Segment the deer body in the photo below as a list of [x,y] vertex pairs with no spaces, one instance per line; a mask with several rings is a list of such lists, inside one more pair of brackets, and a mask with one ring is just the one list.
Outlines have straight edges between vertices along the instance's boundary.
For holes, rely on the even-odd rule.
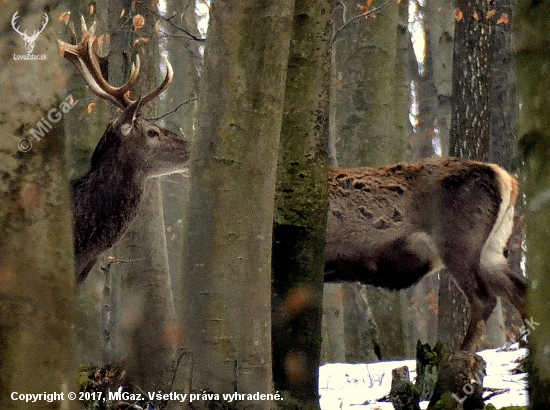
[[83,282],[100,254],[111,247],[125,232],[136,214],[148,178],[185,170],[190,156],[190,148],[187,140],[142,118],[140,112],[142,107],[160,95],[172,81],[174,71],[166,60],[167,73],[161,85],[146,95],[134,101],[129,99],[128,92],[137,81],[139,76],[139,57],[137,57],[128,81],[120,87],[112,87],[102,76],[97,54],[93,51],[94,33],[94,26],[88,31],[82,19],[83,35],[79,45],[71,45],[60,41],[62,54],[80,71],[91,90],[100,97],[113,103],[122,110],[116,119],[109,123],[92,156],[90,171],[81,178],[71,183],[75,261],[77,283]]
[[406,289],[428,273],[446,267],[468,300],[470,311],[470,323],[462,346],[462,350],[473,350],[482,330],[482,324],[492,312],[498,295],[509,300],[525,318],[525,280],[515,275],[510,269],[503,252],[512,231],[514,208],[518,187],[515,178],[496,165],[464,160],[438,158],[412,164],[404,164],[375,168],[331,168],[329,175],[329,206],[326,251],[325,282],[355,281],[392,290]]

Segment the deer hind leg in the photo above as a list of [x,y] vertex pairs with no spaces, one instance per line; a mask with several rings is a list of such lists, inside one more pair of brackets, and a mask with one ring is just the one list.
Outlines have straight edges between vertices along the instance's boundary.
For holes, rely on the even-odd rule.
[[477,343],[481,338],[485,329],[485,323],[493,311],[497,301],[496,296],[487,294],[482,295],[474,293],[470,293],[468,298],[469,308],[469,322],[466,334],[460,349],[464,351],[475,352],[478,347]]
[[515,274],[509,267],[504,251],[512,232],[514,224],[514,204],[517,197],[518,188],[516,179],[495,165],[495,170],[499,176],[501,195],[501,201],[497,217],[490,233],[483,246],[480,258],[480,278],[487,290],[493,295],[499,296],[509,301],[519,312],[525,320],[526,312],[525,304],[527,285],[526,279]]
[[482,269],[482,279],[489,292],[493,295],[501,297],[511,303],[518,311],[523,319],[527,319],[526,303],[527,282],[525,278],[517,275],[506,264],[504,265],[497,266],[490,270]]
[[467,259],[473,260],[470,254],[463,259],[456,258],[448,259],[447,268],[450,275],[454,280],[468,304],[468,320],[467,329],[460,349],[466,351],[475,352],[478,346],[477,345],[485,329],[485,323],[493,311],[497,301],[496,295],[492,294],[489,289],[481,278],[481,271],[478,265],[473,262],[467,263]]

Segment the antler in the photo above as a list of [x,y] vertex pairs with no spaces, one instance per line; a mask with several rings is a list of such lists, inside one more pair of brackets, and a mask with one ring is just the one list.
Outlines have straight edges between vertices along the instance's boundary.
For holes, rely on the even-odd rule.
[[[93,44],[96,38],[94,34],[95,30],[95,22],[88,31],[83,17],[82,18],[82,37],[80,43],[75,46],[59,40],[61,48],[62,55],[66,58],[80,71],[91,90],[101,98],[109,101],[123,109],[135,102],[127,97],[126,94],[135,84],[138,80],[140,67],[140,60],[138,55],[136,55],[136,61],[132,65],[130,76],[127,82],[119,87],[114,87],[107,82],[101,73],[98,56],[93,49]],[[141,98],[141,107],[154,99],[158,96],[166,89],[173,79],[173,70],[168,60],[165,58],[167,72],[163,81],[157,88]]]

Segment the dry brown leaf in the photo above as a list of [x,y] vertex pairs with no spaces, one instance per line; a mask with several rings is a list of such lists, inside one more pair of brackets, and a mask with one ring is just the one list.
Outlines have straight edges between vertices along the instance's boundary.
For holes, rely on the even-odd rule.
[[93,110],[96,105],[96,103],[94,102],[92,103],[90,103],[87,107],[87,113],[90,114],[91,114]]
[[458,8],[454,10],[455,20],[458,22],[462,20],[463,18],[463,12],[459,9]]
[[488,20],[496,14],[496,9],[492,9],[487,12],[486,20]]
[[98,52],[101,56],[102,52],[103,45],[104,39],[104,35],[100,35],[98,38]]
[[504,13],[500,16],[500,17],[497,22],[497,24],[507,24],[509,23],[509,19],[508,14]]
[[142,15],[138,14],[134,16],[132,21],[134,26],[134,29],[137,31],[144,27],[145,23],[145,19]]
[[124,9],[122,9],[120,15],[119,19],[120,18],[124,17],[125,13],[126,15],[126,10]]
[[68,23],[70,19],[70,11],[68,12],[64,12],[59,15],[59,22],[61,22],[65,24],[69,24]]
[[357,5],[360,10],[361,10],[361,14],[365,14],[368,13],[369,9],[368,6],[366,6],[358,4],[359,5]]
[[474,20],[477,21],[480,19],[478,13],[476,12],[474,12],[473,15]]
[[89,13],[90,15],[94,15],[95,13],[95,6],[94,4],[90,4],[89,7]]

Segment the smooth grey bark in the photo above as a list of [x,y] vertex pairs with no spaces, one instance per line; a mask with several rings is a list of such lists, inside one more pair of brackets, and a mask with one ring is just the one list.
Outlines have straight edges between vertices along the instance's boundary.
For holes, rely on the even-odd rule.
[[[75,390],[74,334],[72,329],[74,322],[74,274],[70,202],[64,121],[77,121],[70,110],[64,111],[60,106],[67,96],[63,79],[58,75],[64,70],[57,46],[55,25],[49,23],[36,41],[33,54],[46,56],[46,60],[20,60],[13,55],[27,55],[22,38],[10,27],[10,20],[17,10],[21,29],[32,33],[31,27],[41,28],[47,9],[50,22],[58,12],[56,5],[41,1],[22,1],[15,4],[2,4],[2,36],[0,40],[0,88],[4,97],[0,101],[0,130],[2,137],[0,141],[0,280],[0,407],[14,409],[47,409],[76,408],[71,402],[56,400],[50,403],[43,400],[32,403],[12,399],[11,392],[39,393],[44,392],[66,392]],[[42,129],[42,135],[29,133],[45,120],[50,125]],[[55,113],[59,113],[62,117],[56,120]]]
[[[169,273],[160,185],[158,179],[148,181],[145,194],[140,204],[137,215],[124,236],[109,252],[116,262],[109,265],[108,271],[110,278],[110,299],[113,310],[110,315],[114,320],[111,327],[114,337],[111,354],[116,361],[124,358],[129,376],[143,391],[167,390],[172,377],[171,373],[174,345],[177,340],[172,291]],[[132,91],[132,96],[143,95],[155,88],[159,82],[159,51],[154,29],[157,16],[138,5],[134,13],[144,15],[146,25],[141,30],[126,35],[127,29],[121,27],[122,21],[111,16],[111,29],[113,33],[109,61],[109,81],[113,84],[122,84],[128,79],[127,73],[136,54],[140,52],[141,64],[139,84]],[[156,112],[157,101],[153,101],[143,108],[142,116],[147,117]],[[113,1],[109,7],[119,10],[130,5],[124,1]],[[152,40],[132,47],[132,40],[138,37],[148,37]],[[154,338],[147,335],[159,335]]]
[[[67,87],[74,99],[79,101],[73,110],[76,120],[65,123],[65,131],[67,135],[69,170],[70,179],[77,179],[84,175],[89,169],[91,156],[109,121],[109,103],[99,98],[89,90],[81,74],[68,61],[64,62],[65,71],[70,77]],[[78,364],[103,363],[103,340],[101,318],[103,293],[96,290],[103,287],[104,274],[101,270],[101,264],[96,264],[90,273],[85,283],[80,286],[76,294],[75,312],[76,348]],[[89,9],[87,4],[78,4],[67,2],[65,10],[71,11],[71,18],[67,27],[63,27],[60,37],[63,41],[69,42],[72,35],[71,24],[74,28],[77,42],[82,34],[80,16],[84,16],[88,29],[95,20],[98,29],[95,34],[100,35],[107,33],[107,10],[100,7],[92,19],[89,15]],[[89,104],[95,104],[92,110],[88,113]],[[101,55],[105,55],[105,48]]]
[[[350,24],[338,33],[333,43],[333,72],[331,96],[331,136],[334,140],[337,154],[338,165],[343,167],[384,165],[398,162],[405,157],[405,140],[395,141],[395,122],[386,120],[393,117],[395,110],[394,96],[398,23],[398,6],[392,4],[376,13],[376,18],[364,20],[360,19]],[[346,18],[342,19],[343,13],[341,8],[336,10],[335,27],[339,28],[356,14],[357,1],[345,0]]]
[[[191,143],[195,138],[195,132],[198,88],[199,84],[199,72],[202,61],[199,48],[205,41],[198,41],[186,37],[185,33],[166,22],[161,22],[160,28],[169,35],[162,43],[175,73],[174,81],[165,93],[165,98],[159,102],[159,112],[162,114],[170,112],[182,104],[177,110],[162,119],[163,124],[175,132],[180,131]],[[189,179],[187,175],[179,174],[171,174],[161,179],[168,252],[171,278],[173,289],[179,289],[182,272],[182,254],[183,240],[185,229],[184,223],[189,193]],[[178,22],[178,26],[183,27],[193,35],[200,38],[197,28],[197,19],[194,0],[181,3],[167,3],[166,17],[184,15],[183,21]],[[178,299],[178,292],[174,292],[176,312],[182,312],[185,301]]]
[[[417,127],[409,145],[408,159],[415,160],[437,155],[437,148],[441,149],[441,155],[448,155],[449,135],[451,112],[452,65],[454,23],[453,11],[454,3],[443,0],[426,1],[423,6],[416,2],[418,13],[423,13],[418,29],[424,30],[425,42],[425,60],[420,62],[415,61],[412,69],[418,106]],[[427,276],[405,293],[409,296],[410,312],[407,339],[413,342],[419,339],[434,344],[437,339],[439,276],[447,274]]]
[[425,22],[430,28],[426,30],[427,52],[431,57],[433,82],[434,82],[438,103],[434,117],[438,131],[439,142],[441,146],[442,156],[448,155],[449,149],[449,141],[451,117],[451,111],[453,44],[455,20],[453,15],[454,3],[446,0],[433,0],[425,3]]
[[[190,203],[187,220],[188,230],[185,240],[185,269],[181,289],[186,304],[184,331],[193,359],[193,378],[191,388],[209,389],[216,393],[268,393],[272,391],[271,346],[271,247],[276,166],[294,1],[271,0],[259,3],[251,0],[219,0],[212,3],[199,96],[198,129],[190,171],[191,179]],[[249,408],[267,409],[275,407],[271,401],[238,403]]]
[[[335,27],[338,31],[333,41],[332,60],[331,108],[330,119],[331,163],[342,167],[386,165],[404,160],[406,149],[405,127],[399,127],[395,116],[404,111],[398,102],[407,104],[401,93],[408,93],[402,82],[394,80],[399,65],[397,60],[399,8],[406,5],[391,4],[378,12],[375,19],[360,19],[338,30],[356,14],[357,2],[344,1],[345,9],[337,8],[335,14]],[[402,316],[403,295],[367,288],[370,305],[379,329],[379,343],[383,346],[382,357],[387,358],[405,357]],[[361,300],[359,285],[353,285],[355,289],[353,300]],[[355,357],[362,356],[362,352],[346,353],[346,355]],[[363,334],[364,329],[351,332],[353,334]],[[326,324],[333,323],[334,319],[325,318]],[[369,322],[362,321],[354,326],[363,326]],[[350,313],[350,319],[359,315]],[[352,326],[352,322],[348,321],[346,327]],[[344,306],[353,306],[351,301]],[[347,294],[341,290],[340,295]]]
[[526,235],[527,247],[527,269],[529,282],[527,300],[527,307],[533,323],[525,328],[530,330],[528,363],[530,408],[534,410],[546,409],[550,407],[550,361],[547,352],[550,345],[549,310],[547,301],[550,294],[550,282],[548,275],[550,268],[550,260],[548,252],[550,215],[548,197],[550,153],[550,125],[548,113],[550,109],[550,84],[543,79],[547,76],[550,54],[550,43],[547,34],[550,29],[550,3],[519,0],[517,12],[517,43],[516,53],[518,72],[518,93],[521,106],[520,123],[521,146],[525,160],[525,169],[526,178],[525,187],[527,199],[526,212],[527,231]]

